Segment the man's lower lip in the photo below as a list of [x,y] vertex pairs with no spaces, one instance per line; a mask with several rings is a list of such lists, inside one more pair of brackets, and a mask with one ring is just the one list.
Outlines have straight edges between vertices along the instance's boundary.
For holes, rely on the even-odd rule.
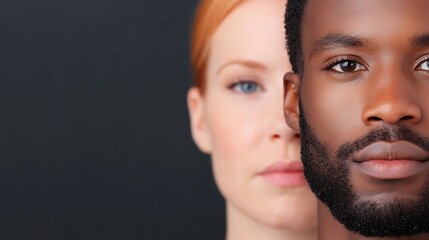
[[261,175],[265,181],[266,180],[269,183],[276,186],[283,187],[294,187],[307,185],[304,175],[302,171],[297,171],[295,172],[275,172],[263,174]]
[[366,174],[372,177],[380,179],[386,179],[386,180],[390,179],[394,180],[395,179],[402,179],[409,178],[418,174],[423,171],[424,168],[427,164],[427,162],[416,161],[410,160],[372,160],[363,162],[359,163],[356,163],[361,170]]

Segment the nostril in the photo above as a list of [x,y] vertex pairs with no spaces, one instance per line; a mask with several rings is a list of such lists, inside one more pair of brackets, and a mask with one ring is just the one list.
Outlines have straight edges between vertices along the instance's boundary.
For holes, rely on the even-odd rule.
[[401,120],[406,121],[407,120],[411,120],[415,118],[412,116],[405,116],[401,118]]
[[271,137],[272,140],[280,139],[282,137],[278,134],[273,134]]
[[294,136],[295,138],[299,139],[300,137],[300,133],[295,133]]
[[412,121],[416,118],[414,116],[410,115],[406,115],[399,118],[393,118],[391,119],[387,117],[386,118],[384,117],[372,116],[367,119],[368,122],[376,123],[379,122],[385,122],[389,124],[393,124],[399,122],[397,121],[403,122],[407,122]]
[[375,122],[383,120],[382,119],[378,117],[374,116],[371,117],[370,118],[369,116],[368,121],[374,121]]
[[362,121],[367,125],[378,124],[382,123],[390,125],[403,123],[412,124],[416,124],[420,122],[422,118],[422,113],[420,107],[412,101],[411,97],[397,96],[393,96],[386,97],[381,97],[372,102],[365,106],[361,116]]

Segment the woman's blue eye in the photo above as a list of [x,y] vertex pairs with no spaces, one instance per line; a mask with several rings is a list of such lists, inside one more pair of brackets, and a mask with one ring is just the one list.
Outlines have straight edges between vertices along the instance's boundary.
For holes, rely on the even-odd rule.
[[255,92],[259,90],[259,85],[253,82],[246,82],[242,81],[244,82],[239,82],[235,84],[234,83],[233,89],[234,89],[240,92],[245,93],[251,93]]

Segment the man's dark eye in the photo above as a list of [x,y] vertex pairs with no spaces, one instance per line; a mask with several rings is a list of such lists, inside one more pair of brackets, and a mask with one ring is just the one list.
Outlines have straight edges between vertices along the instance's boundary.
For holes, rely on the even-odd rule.
[[417,70],[420,70],[429,71],[429,60],[427,59],[426,59],[417,66]]
[[342,71],[347,72],[351,72],[355,70],[356,68],[356,63],[351,61],[347,61],[340,63],[340,67]]
[[364,66],[360,64],[355,61],[348,60],[344,60],[332,66],[332,69],[335,71],[342,73],[348,73],[364,70],[365,68]]

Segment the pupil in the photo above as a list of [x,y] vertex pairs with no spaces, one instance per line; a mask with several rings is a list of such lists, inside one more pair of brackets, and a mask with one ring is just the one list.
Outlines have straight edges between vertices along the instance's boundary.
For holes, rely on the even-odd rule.
[[355,70],[356,68],[356,63],[351,61],[345,61],[343,62],[342,62],[340,66],[341,66],[341,70],[345,72],[351,72]]
[[251,83],[246,83],[242,84],[242,90],[245,92],[253,92],[255,88],[255,85]]

